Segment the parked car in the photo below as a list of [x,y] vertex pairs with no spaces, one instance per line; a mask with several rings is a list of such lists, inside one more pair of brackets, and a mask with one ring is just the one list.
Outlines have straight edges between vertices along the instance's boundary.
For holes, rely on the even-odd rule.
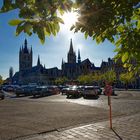
[[91,97],[98,98],[98,93],[97,89],[93,86],[85,86],[83,93],[83,97],[86,98],[87,97]]
[[0,92],[0,99],[2,99],[2,101],[5,97],[4,93]]
[[33,97],[40,96],[41,97],[45,96],[50,95],[52,94],[47,86],[39,86],[37,87],[36,87],[35,91],[32,93]]
[[58,86],[52,85],[51,86],[47,86],[50,93],[55,94],[59,94],[60,92],[60,90]]
[[0,98],[2,101],[5,97],[5,96],[1,89],[0,90]]
[[62,88],[61,91],[62,95],[65,95],[69,89],[69,88],[70,87],[66,86]]
[[3,88],[3,90],[9,92],[13,92],[14,91],[14,87],[11,85],[4,85]]
[[97,86],[93,86],[97,92],[99,96],[100,95],[102,94],[102,90],[101,87]]
[[80,91],[84,91],[85,86],[83,85],[79,85],[78,87]]
[[67,98],[72,97],[80,97],[82,94],[82,92],[78,86],[72,86],[68,88],[66,92]]
[[21,86],[15,90],[16,97],[17,96],[21,96],[19,95],[28,96],[33,95],[31,94],[35,91],[36,87],[37,86],[22,85],[24,86]]
[[2,99],[2,101],[5,97],[4,93],[2,92],[2,88],[0,86],[0,99]]

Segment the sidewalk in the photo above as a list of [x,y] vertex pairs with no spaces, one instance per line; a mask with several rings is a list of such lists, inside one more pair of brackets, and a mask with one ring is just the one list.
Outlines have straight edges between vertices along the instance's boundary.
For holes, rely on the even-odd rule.
[[38,135],[26,138],[23,140],[140,140],[140,113],[130,116],[128,116],[120,118],[113,119],[113,130],[109,129],[109,121],[101,122],[93,124],[82,126],[70,129],[64,130],[60,130],[53,132],[52,132],[45,134]]

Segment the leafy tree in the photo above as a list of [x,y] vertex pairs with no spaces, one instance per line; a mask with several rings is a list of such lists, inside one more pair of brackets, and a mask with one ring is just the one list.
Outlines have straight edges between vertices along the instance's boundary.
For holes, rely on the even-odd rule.
[[126,91],[128,88],[128,84],[135,80],[133,72],[128,72],[120,74],[120,79],[125,85]]
[[1,74],[0,76],[0,85],[2,85],[4,81],[2,78]]
[[61,78],[57,78],[55,81],[55,84],[60,85],[66,84],[65,83],[69,80],[65,77],[59,77]]
[[63,14],[64,12],[71,11],[72,5],[73,4],[71,0],[28,0],[4,0],[3,3],[3,5],[1,9],[1,13],[4,13],[9,11],[19,9],[17,10],[19,18],[20,19],[14,19],[9,22],[9,24],[13,26],[17,26],[16,31],[16,35],[18,35],[22,32],[24,32],[28,34],[29,36],[33,33],[37,34],[41,42],[44,43],[45,39],[45,35],[48,36],[52,35],[51,34],[55,36],[59,31],[60,29],[60,23],[64,23],[62,19],[60,18],[60,14]]
[[[84,33],[86,38],[89,36],[96,40],[97,43],[100,43],[107,39],[112,43],[116,45],[116,49],[115,50],[117,53],[116,57],[117,59],[121,58],[122,62],[123,62],[125,67],[129,67],[129,70],[134,70],[138,71],[140,66],[140,46],[139,48],[140,40],[140,1],[138,0],[86,0],[76,0],[80,15],[76,24],[71,27],[71,30],[73,30],[76,32],[80,31]],[[136,59],[137,65],[133,66],[131,62],[132,58]]]
[[97,72],[93,73],[92,77],[93,81],[99,85],[101,85],[102,81],[102,74],[100,73],[95,73]]
[[82,75],[77,78],[78,82],[82,84],[94,84],[92,83],[96,82],[99,84],[103,84],[101,83],[107,82],[113,84],[115,82],[116,78],[116,74],[114,70],[109,70],[111,71],[108,71],[102,74],[100,73],[101,74],[94,73],[92,74]]
[[[106,39],[116,45],[115,51],[117,52],[116,59],[121,59],[125,67],[129,67],[129,70],[134,70],[139,71],[140,63],[140,46],[139,48],[140,40],[140,4],[139,0],[75,0],[74,5],[71,0],[23,0],[4,0],[3,5],[1,9],[1,13],[7,12],[13,10],[18,9],[20,19],[16,19],[9,22],[10,25],[17,26],[16,35],[18,35],[22,32],[28,33],[27,34],[32,36],[32,33],[36,33],[40,39],[43,44],[45,40],[45,35],[50,36],[51,34],[56,35],[60,28],[59,23],[63,23],[62,19],[60,18],[58,13],[62,14],[67,11],[70,11],[72,7],[77,8],[79,15],[78,22],[70,28],[76,32],[80,31],[84,33],[86,38],[89,36],[96,40],[97,43],[101,43]],[[137,63],[133,66],[131,61],[134,57]]]
[[111,71],[108,71],[101,75],[102,82],[103,80],[105,83],[109,83],[113,84],[116,80],[116,74],[114,70],[109,70]]
[[81,84],[92,84],[93,82],[92,74],[87,74],[89,75],[82,75],[77,78],[77,81]]

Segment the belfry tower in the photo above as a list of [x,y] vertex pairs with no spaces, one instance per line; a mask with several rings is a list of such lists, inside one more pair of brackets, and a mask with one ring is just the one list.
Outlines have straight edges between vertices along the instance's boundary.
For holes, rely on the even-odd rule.
[[72,39],[71,38],[70,47],[67,57],[68,61],[68,63],[76,63],[76,55],[73,49]]
[[25,38],[24,47],[22,45],[22,48],[20,48],[19,55],[19,71],[27,70],[28,69],[32,68],[32,54],[33,56],[32,52],[32,48],[30,49],[27,48],[27,41]]

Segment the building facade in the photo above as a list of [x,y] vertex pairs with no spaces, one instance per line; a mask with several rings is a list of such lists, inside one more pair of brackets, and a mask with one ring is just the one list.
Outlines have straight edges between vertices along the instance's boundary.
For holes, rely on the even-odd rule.
[[[28,44],[26,39],[25,38],[24,46],[21,47],[19,53],[19,71],[15,73],[15,74],[12,79],[13,82],[19,84],[27,84],[31,83],[46,84],[53,84],[55,80],[56,79],[60,77],[66,77],[70,80],[74,80],[78,78],[78,76],[83,75],[89,74],[90,73],[94,73],[94,72],[99,74],[101,73],[105,73],[105,72],[110,70],[114,70],[116,74],[117,80],[118,81],[116,85],[119,87],[121,87],[124,85],[120,82],[119,75],[122,73],[126,72],[126,69],[124,69],[121,61],[116,62],[112,59],[110,58],[109,57],[107,62],[103,61],[102,62],[100,67],[96,67],[88,58],[82,61],[81,59],[80,50],[78,50],[78,55],[76,55],[76,53],[74,50],[72,39],[70,41],[70,47],[67,56],[67,61],[65,61],[62,59],[61,69],[58,69],[57,67],[46,69],[45,66],[42,65],[40,61],[40,56],[38,56],[38,58],[36,66],[32,66],[33,62],[33,53],[32,48],[28,48]],[[140,88],[140,79],[138,76],[135,82],[133,82],[133,87],[135,87]]]

